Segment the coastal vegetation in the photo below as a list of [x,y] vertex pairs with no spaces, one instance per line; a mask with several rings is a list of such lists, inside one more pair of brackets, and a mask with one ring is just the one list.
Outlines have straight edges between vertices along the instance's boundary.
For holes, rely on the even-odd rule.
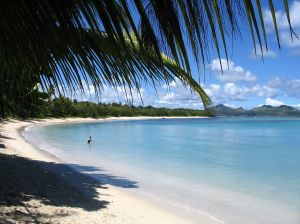
[[[191,68],[191,60],[195,60],[199,71],[204,68],[209,58],[210,50],[214,49],[220,59],[223,53],[228,60],[227,47],[227,42],[246,34],[250,34],[255,48],[257,43],[262,53],[264,46],[268,50],[262,7],[260,1],[242,0],[207,1],[191,0],[177,0],[173,1],[163,0],[136,0],[132,1],[122,0],[114,0],[106,1],[92,0],[84,1],[80,0],[30,1],[0,1],[0,25],[1,29],[0,48],[0,116],[3,117],[9,114],[7,110],[13,104],[20,114],[24,110],[34,109],[39,104],[40,96],[37,92],[37,85],[41,86],[42,92],[48,92],[52,86],[63,95],[68,91],[79,92],[86,92],[85,86],[93,86],[98,96],[106,85],[115,88],[127,88],[129,98],[132,91],[139,91],[143,85],[155,87],[163,82],[167,84],[177,79],[199,95],[205,108],[211,108],[212,103],[200,84],[200,72],[197,79]],[[273,1],[269,0],[268,4],[271,12],[279,49],[280,44],[275,11]],[[287,19],[290,29],[291,37],[295,34],[290,22],[288,0],[283,0]],[[246,26],[247,33],[241,29]]]
[[20,108],[16,107],[11,107],[7,115],[12,117],[29,118],[48,118],[53,117],[57,118],[62,117],[82,117],[84,118],[89,117],[98,118],[102,117],[141,116],[212,116],[212,112],[209,110],[200,110],[180,108],[171,109],[169,108],[158,108],[151,106],[136,106],[128,104],[114,103],[95,103],[86,101],[82,102],[78,102],[77,100],[72,100],[65,97],[61,96],[53,99],[41,100],[40,98],[39,102],[33,103],[24,107]]

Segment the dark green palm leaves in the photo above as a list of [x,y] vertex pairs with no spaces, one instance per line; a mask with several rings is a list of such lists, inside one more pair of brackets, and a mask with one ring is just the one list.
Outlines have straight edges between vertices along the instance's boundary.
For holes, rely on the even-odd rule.
[[[205,65],[211,47],[215,48],[220,58],[223,50],[227,58],[227,38],[233,38],[240,30],[241,21],[247,21],[253,41],[257,41],[262,46],[262,40],[267,41],[260,1],[241,0],[114,0],[4,0],[0,2],[0,66],[0,77],[2,82],[8,75],[19,84],[15,87],[22,89],[18,80],[29,82],[36,82],[36,76],[44,89],[52,86],[63,91],[83,91],[85,83],[91,83],[95,88],[97,94],[101,95],[101,88],[105,85],[116,87],[125,86],[130,89],[139,89],[142,84],[147,83],[155,86],[162,81],[168,83],[177,78],[199,94],[205,106],[209,106],[211,102],[199,84],[192,78],[190,61],[192,56],[197,62],[198,66]],[[273,20],[276,28],[276,16],[272,0],[268,1],[273,16]],[[288,1],[283,0],[289,23]],[[26,70],[32,73],[25,74],[20,72]],[[188,53],[191,49],[192,54]],[[278,38],[277,27],[276,32]]]

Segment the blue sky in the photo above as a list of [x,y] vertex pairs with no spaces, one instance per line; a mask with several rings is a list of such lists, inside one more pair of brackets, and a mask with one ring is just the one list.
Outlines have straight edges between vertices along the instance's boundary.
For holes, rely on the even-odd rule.
[[[206,81],[201,83],[215,105],[221,103],[235,107],[240,107],[251,108],[265,104],[276,106],[283,104],[294,106],[300,108],[300,40],[295,39],[291,41],[287,22],[282,1],[274,1],[277,14],[278,25],[280,33],[281,50],[278,49],[275,33],[273,28],[270,11],[264,6],[264,18],[267,29],[268,43],[269,51],[264,53],[264,61],[260,55],[260,49],[255,57],[254,49],[250,34],[245,29],[242,39],[235,40],[233,44],[233,51],[230,55],[229,69],[228,70],[225,58],[222,60],[224,69],[223,74],[220,69],[219,62],[215,54],[211,53],[210,59],[207,65],[206,77]],[[171,83],[170,90],[163,84],[157,88],[157,92],[148,87],[144,87],[141,91],[144,105],[151,105],[159,107],[175,107],[202,108],[202,105],[198,97],[179,83]],[[125,102],[126,100],[121,87],[118,92],[105,86],[100,102]],[[291,21],[296,33],[300,35],[300,1],[289,1],[290,5]],[[140,99],[137,95],[133,97],[134,104],[142,104]],[[92,91],[90,97],[83,97],[83,100],[95,100]],[[198,76],[195,64],[192,63],[194,77]],[[267,2],[262,2],[265,6]]]

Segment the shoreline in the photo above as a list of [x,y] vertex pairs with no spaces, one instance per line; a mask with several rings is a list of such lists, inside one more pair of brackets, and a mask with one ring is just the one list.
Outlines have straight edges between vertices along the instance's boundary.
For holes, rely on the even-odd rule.
[[[92,217],[96,216],[91,223],[145,223],[173,223],[177,224],[184,223],[199,223],[199,216],[197,222],[184,211],[180,212],[171,209],[165,206],[136,195],[132,192],[127,191],[105,183],[105,189],[100,189],[100,194],[106,196],[101,196],[101,198],[111,202],[106,208],[98,211],[89,212],[88,215]],[[26,121],[12,120],[4,121],[1,125],[1,135],[8,137],[3,139],[2,141],[7,149],[3,150],[1,148],[1,152],[8,155],[15,155],[43,162],[59,164],[67,164],[59,158],[46,151],[37,148],[33,146],[25,140],[21,133],[25,128],[34,125],[48,125],[62,123],[95,122],[130,120],[165,119],[206,118],[208,117],[123,117],[117,118],[114,117],[110,118],[99,119],[87,118],[75,118],[53,119],[32,120]],[[83,222],[88,223],[85,219],[81,219],[87,216],[83,211],[77,211],[76,220],[82,220],[77,223]],[[200,223],[214,223],[210,220],[206,220],[204,216]],[[64,220],[64,224],[69,222]],[[75,171],[80,173],[79,169]],[[72,181],[76,183],[76,179]]]

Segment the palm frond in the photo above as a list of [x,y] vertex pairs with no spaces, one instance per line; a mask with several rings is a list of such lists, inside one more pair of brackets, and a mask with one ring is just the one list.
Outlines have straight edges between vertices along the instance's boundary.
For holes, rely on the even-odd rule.
[[[9,76],[16,81],[16,88],[21,88],[22,82],[18,82],[20,76],[22,81],[33,82],[38,76],[43,88],[54,86],[63,90],[84,90],[83,82],[92,83],[97,93],[101,94],[101,89],[104,85],[117,86],[126,86],[130,89],[139,89],[142,83],[150,83],[155,86],[162,81],[168,83],[177,77],[200,95],[205,106],[209,106],[211,102],[199,84],[193,79],[191,72],[189,46],[193,55],[199,65],[205,65],[211,48],[216,49],[220,59],[223,51],[228,59],[227,40],[235,37],[240,31],[242,22],[248,22],[254,44],[258,41],[262,51],[262,38],[267,48],[267,40],[260,1],[256,0],[256,8],[251,0],[104,0],[1,0],[0,5],[0,81],[4,81],[5,77]],[[272,0],[268,0],[276,32],[279,48],[280,46],[275,10]],[[288,1],[283,0],[287,17],[290,27],[291,35],[294,34],[290,21]],[[139,17],[140,22],[133,19]],[[256,20],[259,16],[260,23]],[[26,75],[25,70],[30,71]]]
[[[180,66],[189,70],[189,60],[178,60],[180,56],[185,54],[188,50],[187,46],[190,45],[195,58],[203,62],[203,58],[197,57],[203,52],[208,52],[211,46],[217,53],[220,59],[222,51],[228,60],[227,44],[227,40],[234,38],[239,34],[242,27],[247,22],[254,48],[258,42],[261,52],[264,45],[267,50],[267,39],[265,30],[265,26],[262,14],[262,8],[260,0],[254,2],[250,0],[214,0],[210,1],[206,0],[172,0],[174,1],[164,0],[159,1],[153,0],[144,0],[144,7],[150,21],[155,21],[147,26],[147,33],[150,30],[158,30],[156,37],[148,40],[148,42],[155,42],[158,38],[165,46],[166,52],[170,52],[169,56],[175,59]],[[279,48],[280,48],[279,32],[277,26],[276,15],[274,5],[272,0],[268,0],[268,5],[272,15],[275,32]],[[288,0],[283,0],[286,14],[290,27],[291,35],[297,36],[292,28],[289,13]],[[179,40],[186,31],[188,41],[183,45],[177,44],[176,40]],[[264,44],[262,42],[264,39]]]

